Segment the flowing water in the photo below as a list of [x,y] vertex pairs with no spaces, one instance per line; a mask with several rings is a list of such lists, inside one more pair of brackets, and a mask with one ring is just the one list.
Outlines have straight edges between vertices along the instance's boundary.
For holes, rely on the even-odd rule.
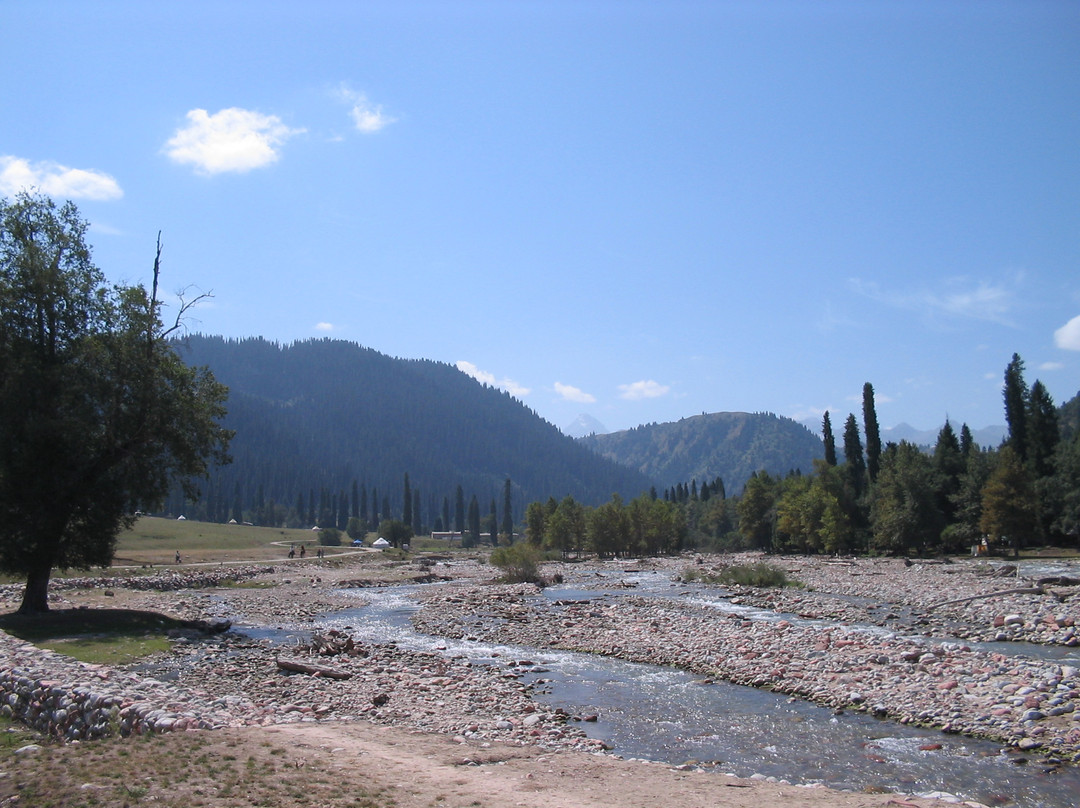
[[[326,627],[346,628],[358,638],[493,663],[531,661],[523,680],[533,684],[536,700],[575,715],[597,714],[598,721],[578,724],[591,737],[605,740],[617,755],[681,764],[689,763],[746,777],[755,775],[857,791],[876,790],[923,794],[943,792],[990,805],[1023,808],[1075,808],[1080,802],[1080,770],[1073,766],[1054,770],[1039,763],[1039,757],[1003,751],[999,745],[881,721],[860,713],[834,714],[831,710],[762,690],[724,683],[703,684],[699,678],[678,670],[588,655],[431,637],[414,631],[408,618],[419,608],[412,598],[416,586],[357,590],[370,605],[337,613],[322,621]],[[545,590],[544,597],[567,600],[597,596],[619,597],[612,589],[581,590],[567,587]],[[641,579],[633,591],[674,592],[666,581]]]

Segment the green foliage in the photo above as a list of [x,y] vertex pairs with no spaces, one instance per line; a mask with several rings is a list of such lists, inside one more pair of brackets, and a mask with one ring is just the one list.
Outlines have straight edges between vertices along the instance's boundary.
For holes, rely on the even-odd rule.
[[873,527],[870,546],[872,552],[885,554],[923,554],[929,549],[938,547],[945,520],[939,504],[940,479],[930,458],[914,445],[904,441],[883,455],[883,461],[877,484],[873,490],[871,511]]
[[715,582],[719,584],[749,586],[763,588],[775,588],[795,585],[789,581],[786,574],[782,569],[770,564],[761,562],[750,565],[734,565],[723,569],[715,578]]
[[197,497],[194,478],[205,475],[213,463],[224,462],[230,434],[219,425],[228,391],[209,372],[184,365],[168,342],[157,298],[160,250],[155,261],[152,293],[140,286],[108,287],[84,240],[87,225],[71,202],[58,209],[50,198],[22,193],[11,204],[0,199],[0,569],[27,576],[22,610],[47,611],[47,584],[53,567],[84,569],[111,561],[118,531],[132,523],[136,508],[162,501],[174,480],[180,480],[188,497]]
[[341,546],[342,542],[342,532],[336,528],[321,528],[318,533],[318,541],[321,546],[330,546],[334,547]]
[[1016,554],[1035,536],[1037,527],[1034,492],[1029,474],[1017,454],[1010,445],[1005,445],[1000,451],[996,467],[988,479],[982,491],[982,515],[980,521],[980,530],[990,537],[990,542],[1008,544]]
[[498,547],[491,553],[490,563],[503,571],[505,581],[512,583],[539,583],[541,579],[539,574],[540,554],[539,550],[528,542],[517,542],[512,545]]
[[384,519],[379,525],[378,532],[380,537],[384,538],[388,541],[396,548],[400,548],[402,544],[408,543],[413,536],[411,527],[400,520],[388,519]]
[[358,517],[351,517],[347,524],[346,533],[351,540],[363,539],[367,533],[366,528],[362,519]]

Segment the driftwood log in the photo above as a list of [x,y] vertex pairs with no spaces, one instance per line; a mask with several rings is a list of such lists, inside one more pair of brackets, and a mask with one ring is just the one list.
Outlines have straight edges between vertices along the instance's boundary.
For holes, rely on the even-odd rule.
[[278,657],[276,663],[278,668],[285,671],[303,673],[327,678],[343,680],[351,678],[353,674],[328,666],[314,665],[294,658]]
[[977,595],[932,604],[926,607],[928,612],[942,606],[959,604],[978,600],[1014,594],[1029,594],[1044,595],[1049,594],[1055,597],[1059,600],[1063,600],[1063,596],[1045,589],[1041,586],[1024,587]]

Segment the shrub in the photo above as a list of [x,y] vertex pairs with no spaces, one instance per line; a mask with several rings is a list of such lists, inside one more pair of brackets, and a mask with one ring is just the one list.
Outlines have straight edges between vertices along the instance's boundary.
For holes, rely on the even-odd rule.
[[539,569],[540,555],[538,550],[527,542],[519,542],[508,547],[497,547],[490,556],[490,563],[503,571],[505,581],[512,583],[540,583]]
[[770,564],[761,562],[751,565],[737,565],[725,568],[718,574],[718,582],[725,584],[733,584],[766,588],[788,586],[789,582],[784,571]]
[[318,534],[319,544],[323,546],[332,546],[336,547],[341,545],[341,531],[335,528],[325,528],[320,530]]

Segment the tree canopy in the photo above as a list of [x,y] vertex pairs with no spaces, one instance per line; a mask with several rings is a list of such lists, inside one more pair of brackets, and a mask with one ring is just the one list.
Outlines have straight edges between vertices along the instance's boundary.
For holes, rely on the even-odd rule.
[[49,197],[23,192],[10,202],[0,198],[0,570],[27,577],[21,612],[46,611],[48,582],[53,568],[83,568],[110,563],[118,532],[132,523],[136,509],[160,501],[176,479],[195,497],[194,478],[204,475],[212,462],[226,462],[229,432],[219,425],[228,391],[207,370],[189,367],[175,354],[167,339],[190,304],[183,304],[173,328],[164,328],[157,293],[161,249],[155,258],[153,291],[140,286],[107,286],[103,273],[94,265],[85,237],[88,226],[70,201],[59,208]]

